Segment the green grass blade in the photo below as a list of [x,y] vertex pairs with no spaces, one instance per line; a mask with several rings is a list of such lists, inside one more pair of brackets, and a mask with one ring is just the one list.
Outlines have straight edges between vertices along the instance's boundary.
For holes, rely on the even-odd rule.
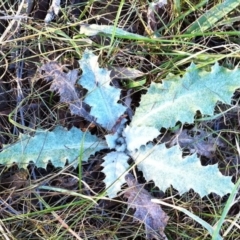
[[112,46],[114,41],[115,35],[116,30],[120,16],[121,11],[124,3],[126,1],[122,0],[121,0],[117,13],[114,23],[114,26],[111,38],[111,41],[110,46]]
[[[217,240],[217,236],[218,236],[223,223],[224,223],[224,219],[225,219],[230,209],[234,203],[234,200],[238,192],[240,185],[240,178],[239,178],[233,189],[231,193],[223,210],[221,217],[218,222],[214,231],[212,238],[212,240]],[[239,146],[236,140],[237,149],[238,147],[238,151],[240,154],[240,152]]]
[[222,238],[219,234],[214,231],[212,226],[208,223],[199,217],[192,213],[186,209],[183,208],[179,206],[174,206],[176,205],[169,204],[161,200],[157,199],[151,199],[152,202],[167,206],[182,212],[184,213],[191,218],[197,222],[208,231],[210,235],[216,234],[216,238],[213,240],[222,240]]
[[228,200],[223,210],[220,220],[218,222],[213,234],[212,239],[212,240],[216,240],[218,239],[217,236],[219,236],[219,232],[221,228],[223,223],[224,223],[224,219],[226,218],[227,214],[229,211],[231,207],[232,206],[237,193],[240,185],[240,180],[239,178],[237,183],[236,183],[234,188],[228,199]]
[[187,30],[186,33],[190,33],[203,32],[212,27],[217,22],[225,16],[231,11],[237,8],[240,4],[240,0],[227,0],[222,3],[217,5],[216,5],[206,12],[199,18],[194,22],[191,25]]

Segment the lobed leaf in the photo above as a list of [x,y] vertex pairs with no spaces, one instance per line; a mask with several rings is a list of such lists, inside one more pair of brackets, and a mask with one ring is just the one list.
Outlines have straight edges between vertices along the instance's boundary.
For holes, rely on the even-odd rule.
[[148,90],[147,94],[142,96],[139,109],[138,107],[132,120],[131,126],[147,126],[154,127],[158,129],[162,127],[168,128],[174,126],[179,120],[183,123],[193,123],[196,112],[198,110],[204,115],[213,116],[215,104],[219,101],[226,104],[230,104],[232,95],[237,88],[239,88],[240,82],[240,69],[229,70],[216,64],[212,68],[211,72],[204,71],[199,69],[193,64],[189,67],[183,77],[176,76],[172,75],[167,77],[162,84],[156,83],[153,82]]
[[111,134],[109,134],[105,135],[105,137],[107,144],[110,149],[114,149],[119,152],[124,152],[126,149],[126,143],[124,138],[122,137],[122,133],[125,126],[125,124],[127,121],[125,118],[121,120],[121,121],[117,127],[118,127],[115,133]]
[[104,182],[106,185],[106,189],[107,195],[111,198],[117,197],[117,193],[121,190],[121,185],[125,183],[125,176],[129,167],[129,165],[127,162],[129,158],[125,153],[121,152],[110,152],[102,159],[106,160],[101,165],[105,168],[101,171],[106,175]]
[[158,130],[156,128],[152,127],[143,127],[131,126],[133,127],[127,126],[123,131],[123,135],[125,138],[126,143],[128,151],[134,151],[144,145],[148,142],[153,140],[155,138],[160,134]]
[[0,154],[1,164],[8,165],[15,163],[21,168],[26,168],[30,161],[34,162],[37,167],[47,168],[46,167],[50,160],[55,167],[64,167],[67,161],[75,167],[76,167],[79,162],[75,161],[79,156],[82,145],[83,151],[81,158],[82,161],[86,161],[91,155],[100,150],[106,148],[105,142],[101,141],[95,136],[92,135],[88,132],[84,132],[74,127],[69,131],[61,127],[57,127],[52,131],[38,129],[33,137],[25,134],[21,134],[18,141],[14,144],[9,145],[5,145],[1,153]]
[[142,147],[139,151],[131,154],[139,169],[143,172],[144,176],[147,181],[153,180],[160,189],[164,191],[171,185],[182,194],[192,189],[202,197],[213,192],[221,196],[232,192],[234,185],[231,181],[231,177],[223,176],[219,171],[217,165],[202,166],[199,159],[197,158],[196,154],[182,158],[182,152],[178,146],[174,146],[171,148],[167,149],[164,144],[153,146],[149,143],[146,147]]
[[111,131],[114,126],[123,113],[126,111],[126,107],[118,103],[120,96],[120,89],[110,86],[111,80],[110,75],[110,71],[99,67],[98,61],[98,57],[94,55],[91,51],[85,50],[82,58],[79,62],[83,72],[81,78],[78,83],[88,90],[88,94],[85,98],[85,102],[91,107],[91,115],[96,117],[98,123],[108,130]]

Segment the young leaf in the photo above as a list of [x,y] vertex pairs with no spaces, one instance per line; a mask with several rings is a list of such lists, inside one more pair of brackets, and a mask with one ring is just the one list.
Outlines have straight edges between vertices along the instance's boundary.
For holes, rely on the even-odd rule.
[[3,150],[0,154],[0,164],[10,165],[14,162],[18,164],[19,168],[26,168],[30,161],[32,161],[37,165],[35,166],[45,168],[50,160],[55,167],[64,167],[68,159],[68,163],[73,163],[73,166],[76,167],[78,163],[76,160],[79,155],[82,140],[84,152],[83,150],[82,160],[85,161],[89,158],[90,155],[102,149],[106,148],[106,143],[98,140],[97,137],[92,135],[88,132],[85,133],[78,129],[74,127],[69,131],[61,127],[57,127],[52,131],[38,129],[33,137],[28,135],[22,134],[20,135],[19,139],[16,143],[7,146],[5,145]]
[[126,108],[122,105],[118,103],[120,96],[120,89],[110,86],[111,79],[110,78],[110,71],[99,67],[98,61],[98,57],[94,55],[91,51],[85,50],[82,58],[79,62],[83,72],[81,79],[77,82],[89,91],[85,98],[85,102],[91,107],[91,115],[97,118],[97,123],[98,123],[108,130],[111,131],[114,126],[121,115],[125,112]]
[[106,183],[107,195],[111,198],[117,197],[117,193],[121,190],[121,185],[125,183],[125,178],[124,178],[127,173],[128,167],[129,169],[129,165],[127,162],[129,158],[125,153],[121,152],[110,152],[102,159],[106,160],[101,164],[104,168],[102,171],[106,176],[104,180],[105,185]]
[[158,130],[156,128],[150,127],[142,127],[132,126],[134,127],[127,126],[123,131],[123,136],[125,137],[126,145],[127,143],[127,148],[129,151],[133,151],[139,148],[143,145],[145,145],[148,141],[152,141],[155,138],[160,134]]
[[126,149],[126,145],[125,140],[122,136],[122,133],[125,126],[125,123],[128,121],[125,119],[126,118],[122,119],[115,133],[113,134],[109,134],[105,135],[106,141],[110,149],[114,149],[119,152],[124,152]]
[[202,166],[199,159],[197,158],[196,154],[182,158],[182,153],[178,146],[174,146],[171,148],[167,149],[164,144],[153,146],[150,144],[144,148],[142,147],[138,152],[130,154],[142,172],[143,172],[144,176],[147,181],[153,180],[160,189],[164,191],[171,185],[182,194],[192,189],[202,197],[213,192],[221,196],[230,193],[235,185],[231,181],[231,177],[223,176],[219,171],[217,165]]
[[153,82],[148,90],[147,94],[142,96],[139,109],[138,107],[132,120],[131,126],[151,126],[158,129],[162,127],[168,128],[174,126],[178,120],[184,123],[193,123],[195,114],[198,109],[204,115],[213,115],[215,104],[220,101],[226,104],[231,104],[231,98],[236,88],[239,88],[240,80],[240,69],[236,68],[233,70],[229,70],[223,67],[221,67],[216,63],[212,68],[211,72],[200,70],[192,63],[182,78],[178,76],[171,75],[160,84]]

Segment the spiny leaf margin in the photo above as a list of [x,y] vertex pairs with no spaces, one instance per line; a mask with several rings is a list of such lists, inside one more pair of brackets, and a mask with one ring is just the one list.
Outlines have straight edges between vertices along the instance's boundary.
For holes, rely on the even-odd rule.
[[123,136],[125,137],[126,145],[127,143],[127,148],[130,152],[140,148],[141,146],[146,144],[148,141],[152,141],[155,138],[160,134],[158,130],[156,128],[150,127],[126,126],[126,127],[123,131]]
[[110,73],[107,69],[99,68],[98,60],[98,56],[95,56],[91,51],[86,49],[79,63],[83,72],[81,78],[77,82],[89,91],[85,98],[84,102],[88,104],[91,108],[90,114],[96,118],[98,123],[107,130],[111,131],[115,124],[122,114],[126,111],[126,107],[118,103],[120,96],[121,90],[114,87],[110,85],[111,82]]
[[213,192],[221,196],[232,192],[234,185],[231,181],[231,177],[224,176],[220,173],[216,164],[214,165],[202,166],[196,154],[195,154],[182,158],[182,152],[178,145],[168,149],[164,144],[154,146],[149,143],[146,147],[142,147],[134,153],[132,151],[131,155],[138,167],[143,173],[144,176],[147,181],[153,180],[156,186],[165,191],[171,185],[182,194],[192,189],[198,193],[202,197]]
[[129,158],[130,157],[123,152],[110,152],[102,159],[106,160],[102,163],[101,167],[102,166],[105,168],[101,171],[106,175],[104,182],[106,185],[106,189],[107,195],[111,198],[117,197],[117,193],[121,190],[121,185],[125,183],[125,176],[129,167],[129,165],[127,162]]
[[46,167],[50,160],[55,167],[64,167],[67,160],[69,164],[73,164],[74,167],[76,167],[78,163],[76,160],[80,153],[81,144],[82,142],[83,152],[81,157],[82,161],[87,161],[90,156],[96,152],[101,150],[107,147],[106,143],[98,139],[89,132],[84,132],[74,127],[69,130],[59,126],[52,131],[47,130],[37,129],[33,137],[27,134],[20,134],[19,139],[16,143],[9,145],[5,145],[2,152],[0,154],[1,164],[12,165],[10,164],[14,163],[18,164],[19,168],[26,168],[31,160],[37,167],[46,168]]
[[143,95],[139,106],[136,111],[131,123],[131,126],[149,126],[159,129],[163,127],[167,128],[172,127],[179,121],[190,124],[194,122],[194,116],[198,110],[204,115],[212,116],[214,112],[214,107],[218,101],[227,104],[231,104],[231,98],[234,92],[240,86],[240,69],[236,68],[233,71],[220,66],[217,62],[212,68],[211,73],[204,70],[198,69],[196,65],[192,63],[182,78],[174,75],[170,75],[164,80],[162,84],[152,82],[150,87],[145,95]]

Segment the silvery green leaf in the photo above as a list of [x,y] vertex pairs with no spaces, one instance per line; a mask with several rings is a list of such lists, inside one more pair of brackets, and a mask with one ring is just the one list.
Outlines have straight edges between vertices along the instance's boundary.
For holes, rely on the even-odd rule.
[[139,106],[136,110],[135,114],[132,119],[131,126],[149,126],[159,129],[163,127],[167,128],[175,126],[176,122],[181,121],[183,124],[188,123],[190,124],[194,122],[194,116],[198,110],[204,115],[214,116],[214,108],[217,102],[220,101],[225,104],[231,104],[231,98],[234,92],[240,86],[240,69],[237,68],[230,70],[220,66],[216,63],[210,72],[199,69],[196,65],[192,64],[186,71],[186,73],[182,77],[170,75],[162,81],[162,84],[152,82],[148,91],[145,95],[143,95]]
[[159,135],[160,133],[157,129],[153,127],[148,127],[128,126],[124,129],[123,133],[123,137],[124,136],[126,140],[127,148],[130,151],[134,151],[144,145],[148,142],[151,141]]
[[202,197],[211,193],[215,193],[222,196],[231,192],[234,186],[229,176],[223,176],[218,169],[217,164],[214,165],[202,166],[196,154],[195,154],[182,158],[182,152],[178,146],[174,146],[168,149],[166,148],[164,144],[154,146],[149,143],[146,147],[142,147],[139,151],[131,154],[131,155],[138,167],[143,173],[146,180],[148,181],[153,180],[160,189],[164,191],[172,185],[176,189],[182,194],[192,189]]
[[[74,127],[68,131],[62,127],[58,126],[52,131],[38,129],[33,136],[22,134],[20,135],[19,139],[16,143],[8,145],[4,145],[2,152],[0,154],[1,164],[8,165],[10,166],[12,163],[16,163],[21,168],[26,168],[31,160],[37,167],[47,168],[46,167],[50,160],[55,167],[64,167],[67,161],[75,167],[79,164],[77,160],[79,156],[82,161],[87,161],[90,156],[96,152],[108,147],[104,141],[100,141],[96,136],[92,136],[90,132],[84,132]],[[82,152],[81,156],[79,155]],[[81,146],[83,149],[81,150]]]
[[102,159],[106,160],[101,164],[104,168],[102,171],[106,176],[104,180],[105,185],[106,183],[106,187],[107,195],[111,198],[117,197],[117,193],[121,190],[121,185],[125,183],[125,176],[129,167],[129,165],[127,162],[129,158],[125,153],[121,152],[110,152]]
[[88,104],[91,108],[90,114],[96,118],[96,122],[106,129],[111,131],[118,122],[118,121],[125,111],[126,107],[118,103],[120,96],[121,90],[110,85],[111,81],[110,76],[110,72],[103,68],[99,68],[98,60],[98,56],[94,55],[91,51],[85,50],[82,58],[79,62],[83,72],[81,78],[78,83],[88,90],[86,97],[84,102]]
[[126,118],[122,119],[115,133],[105,135],[106,141],[110,149],[114,149],[118,151],[123,152],[126,150],[126,146],[125,139],[122,137],[122,133],[125,126],[125,123],[128,121],[125,119]]

